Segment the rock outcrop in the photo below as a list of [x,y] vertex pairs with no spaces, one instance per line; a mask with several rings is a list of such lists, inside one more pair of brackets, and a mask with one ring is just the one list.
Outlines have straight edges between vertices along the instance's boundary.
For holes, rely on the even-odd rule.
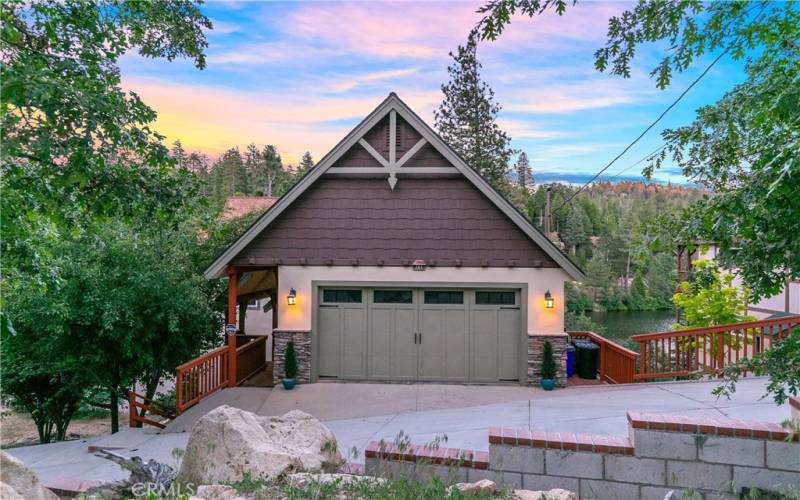
[[520,490],[514,490],[514,495],[516,499],[521,500],[578,500],[577,494],[571,491],[560,489],[552,489],[544,491]]
[[202,484],[233,483],[248,475],[253,479],[273,480],[293,472],[333,472],[343,463],[333,433],[313,416],[298,410],[291,411],[279,417],[261,417],[253,413],[228,406],[222,406],[211,411],[197,422],[192,430],[177,479],[180,483]]
[[449,491],[457,491],[462,495],[466,496],[491,495],[495,493],[496,489],[496,483],[488,479],[483,479],[476,482],[470,483],[458,483],[449,487]]
[[58,497],[51,491],[43,486],[34,472],[25,466],[23,462],[5,452],[0,451],[0,498],[23,498],[27,500],[58,500]]

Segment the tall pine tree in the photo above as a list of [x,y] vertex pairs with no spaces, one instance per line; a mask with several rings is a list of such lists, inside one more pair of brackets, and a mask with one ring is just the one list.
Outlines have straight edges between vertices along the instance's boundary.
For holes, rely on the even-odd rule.
[[304,175],[309,170],[314,167],[315,163],[310,153],[311,152],[306,151],[302,157],[301,161],[298,168],[297,175],[300,176]]
[[527,155],[525,152],[521,152],[514,167],[516,174],[516,180],[517,186],[523,189],[531,189],[534,184],[534,179]]
[[480,72],[482,66],[476,57],[477,41],[475,36],[471,34],[465,46],[459,46],[456,54],[450,53],[455,62],[447,68],[451,80],[441,87],[445,99],[434,113],[438,132],[449,145],[472,167],[497,188],[504,188],[507,184],[508,163],[513,151],[510,146],[510,137],[502,131],[496,122],[496,118],[501,106],[494,101],[494,91],[481,79]]

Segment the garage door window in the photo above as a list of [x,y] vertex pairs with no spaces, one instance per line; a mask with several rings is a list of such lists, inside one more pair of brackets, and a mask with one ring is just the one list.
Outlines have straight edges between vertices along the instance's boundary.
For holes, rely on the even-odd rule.
[[408,304],[412,303],[412,290],[375,290],[373,298],[374,303],[387,303]]
[[463,304],[463,292],[459,291],[425,291],[424,296],[424,300],[425,304]]
[[515,305],[515,292],[497,291],[477,291],[475,297],[477,305]]
[[362,290],[336,289],[326,289],[323,293],[323,302],[330,303],[362,303]]

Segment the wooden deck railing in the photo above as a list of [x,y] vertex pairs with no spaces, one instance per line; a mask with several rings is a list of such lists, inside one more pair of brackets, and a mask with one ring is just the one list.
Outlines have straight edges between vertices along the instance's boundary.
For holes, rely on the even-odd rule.
[[238,384],[264,369],[266,365],[266,345],[268,336],[262,336],[250,337],[249,342],[237,347],[237,384]]
[[222,346],[176,368],[176,411],[178,415],[204,398],[220,389],[229,385],[228,372],[228,366],[229,346]]
[[771,348],[775,342],[788,335],[792,330],[800,325],[800,315],[702,328],[637,335],[630,337],[640,345],[639,372],[635,375],[636,380],[682,377],[711,373],[721,374],[726,364],[734,363],[745,357],[750,358],[755,354]]
[[128,391],[129,423],[129,427],[142,427],[142,423],[164,429],[166,424],[151,419],[144,416],[140,415],[139,409],[143,409],[147,412],[163,417],[169,420],[175,419],[175,415],[169,409],[160,407],[157,403],[144,396],[133,391]]
[[627,383],[631,383],[635,381],[637,353],[593,332],[582,331],[580,332],[567,332],[572,339],[586,339],[598,344],[600,348],[598,364],[598,372],[600,379],[614,384]]

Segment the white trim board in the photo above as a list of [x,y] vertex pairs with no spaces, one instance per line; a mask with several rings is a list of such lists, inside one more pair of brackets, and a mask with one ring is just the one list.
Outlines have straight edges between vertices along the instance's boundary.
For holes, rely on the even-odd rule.
[[[475,170],[470,167],[415,113],[393,92],[327,154],[296,184],[258,219],[207,268],[204,274],[206,278],[211,279],[224,276],[227,265],[238,254],[313,183],[330,169],[341,156],[360,141],[366,133],[370,130],[388,114],[393,119],[397,114],[420,133],[423,138],[442,155],[506,215],[574,280],[581,281],[585,279],[583,272],[559,249],[537,229],[510,203],[492,188]],[[394,160],[386,164],[397,164]]]

